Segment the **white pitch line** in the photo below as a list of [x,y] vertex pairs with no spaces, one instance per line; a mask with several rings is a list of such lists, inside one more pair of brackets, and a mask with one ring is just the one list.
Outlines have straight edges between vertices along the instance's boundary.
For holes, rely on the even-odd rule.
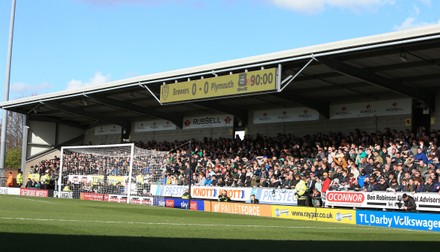
[[17,197],[19,198],[17,199],[24,200],[35,202],[51,204],[59,204],[61,203],[48,201],[43,200],[33,199],[21,197]]
[[[179,226],[188,226],[211,227],[232,227],[255,228],[274,228],[297,229],[314,229],[337,230],[351,230],[354,228],[338,227],[328,227],[306,226],[277,226],[255,225],[248,225],[226,224],[218,224],[220,223],[212,224],[206,224],[184,223],[180,223],[158,222],[148,222],[116,221],[100,221],[96,220],[92,221],[81,220],[69,219],[55,219],[33,218],[22,218],[4,217],[0,217],[0,219],[5,220],[31,221],[54,222],[64,222],[87,223],[115,224],[124,224],[147,225],[156,225]],[[375,228],[364,227],[360,228],[367,229],[373,229]]]

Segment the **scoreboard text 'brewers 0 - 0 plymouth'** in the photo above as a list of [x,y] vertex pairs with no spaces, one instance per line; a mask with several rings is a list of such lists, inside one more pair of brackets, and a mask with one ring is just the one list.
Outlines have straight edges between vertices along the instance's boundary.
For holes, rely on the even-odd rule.
[[241,73],[208,78],[162,85],[161,88],[160,103],[171,103],[185,101],[204,99],[216,97],[231,96],[261,92],[275,91],[277,86],[277,68],[271,68],[262,70],[252,71]]

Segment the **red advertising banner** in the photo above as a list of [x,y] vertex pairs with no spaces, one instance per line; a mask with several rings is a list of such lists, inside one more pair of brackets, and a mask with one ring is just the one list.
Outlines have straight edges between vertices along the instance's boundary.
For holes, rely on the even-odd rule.
[[24,196],[39,197],[48,197],[48,190],[32,189],[25,188],[21,188],[20,191],[20,196]]
[[174,208],[174,199],[166,199],[165,203],[165,207],[172,208]]
[[328,205],[332,205],[330,204],[335,203],[341,206],[359,207],[363,205],[366,201],[365,193],[361,192],[347,191],[340,192],[342,191],[327,191],[326,198],[327,202],[325,203]]
[[99,201],[108,201],[109,196],[106,194],[90,193],[81,192],[80,195],[80,199],[82,200]]

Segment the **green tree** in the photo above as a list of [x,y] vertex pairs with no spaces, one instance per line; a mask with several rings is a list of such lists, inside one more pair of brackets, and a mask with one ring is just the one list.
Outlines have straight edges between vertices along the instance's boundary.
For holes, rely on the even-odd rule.
[[20,148],[12,148],[7,150],[5,164],[6,162],[6,168],[15,169],[20,169],[21,167],[21,154],[22,152]]

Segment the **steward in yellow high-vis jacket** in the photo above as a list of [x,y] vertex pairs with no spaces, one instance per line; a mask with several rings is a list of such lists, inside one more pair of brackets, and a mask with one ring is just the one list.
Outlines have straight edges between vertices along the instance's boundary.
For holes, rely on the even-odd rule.
[[304,175],[300,175],[300,180],[295,187],[296,191],[296,195],[298,203],[298,206],[305,206],[305,205],[307,198],[307,193],[308,189],[306,183],[306,178]]

